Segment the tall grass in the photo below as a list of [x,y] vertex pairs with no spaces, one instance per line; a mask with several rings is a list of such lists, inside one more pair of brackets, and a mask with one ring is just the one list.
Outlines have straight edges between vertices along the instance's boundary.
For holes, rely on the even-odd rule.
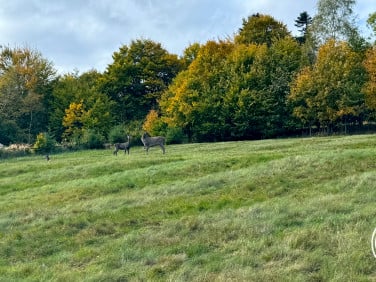
[[39,156],[22,157],[0,161],[0,281],[131,281],[136,280],[169,281],[341,281],[376,280],[375,260],[370,249],[370,238],[376,225],[376,139],[374,135],[273,140],[203,144],[169,145],[164,156],[158,149],[151,149],[147,156],[141,147],[133,149],[130,155],[113,156],[111,150],[83,151],[53,155],[50,162]]

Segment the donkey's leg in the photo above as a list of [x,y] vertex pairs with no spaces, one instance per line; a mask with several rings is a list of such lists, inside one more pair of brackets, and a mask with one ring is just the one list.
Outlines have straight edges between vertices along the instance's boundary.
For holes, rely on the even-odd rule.
[[160,144],[160,146],[163,152],[164,155],[165,153],[165,148],[163,144]]

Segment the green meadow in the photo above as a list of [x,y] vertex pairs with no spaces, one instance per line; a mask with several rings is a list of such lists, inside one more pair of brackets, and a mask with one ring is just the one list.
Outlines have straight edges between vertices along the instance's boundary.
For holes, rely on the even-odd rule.
[[39,155],[0,160],[0,281],[329,281],[365,281],[376,280],[376,262],[371,249],[371,236],[376,224],[376,135],[345,136],[175,145],[167,145],[165,155],[156,147],[150,149],[148,156],[141,146],[131,148],[130,156],[118,151],[118,156],[112,155],[112,150],[81,151],[52,155],[50,163]]

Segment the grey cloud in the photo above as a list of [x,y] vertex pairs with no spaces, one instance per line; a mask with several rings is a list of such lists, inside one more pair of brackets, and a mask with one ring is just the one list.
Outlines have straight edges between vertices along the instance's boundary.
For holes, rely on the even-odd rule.
[[[254,13],[267,13],[286,24],[290,30],[294,30],[294,21],[303,10],[313,15],[315,11],[316,0],[299,1],[293,0],[276,1],[272,0],[253,1],[239,0],[193,0],[189,1],[183,0],[168,1],[154,0],[71,0],[58,1],[42,0],[0,0],[0,44],[19,45],[26,44],[39,50],[43,56],[51,60],[60,72],[67,72],[76,69],[83,71],[95,68],[102,72],[112,60],[112,55],[122,44],[128,44],[133,40],[140,38],[147,38],[160,43],[170,52],[180,55],[188,45],[195,42],[204,43],[208,40],[228,37],[236,33],[242,24],[242,19]],[[359,6],[363,11],[372,6],[374,0],[360,0]]]

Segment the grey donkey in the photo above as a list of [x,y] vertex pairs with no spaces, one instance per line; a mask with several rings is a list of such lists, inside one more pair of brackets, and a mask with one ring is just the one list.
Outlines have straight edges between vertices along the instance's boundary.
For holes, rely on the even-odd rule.
[[124,153],[128,153],[129,156],[130,144],[130,137],[131,136],[127,135],[128,141],[124,143],[118,143],[114,144],[115,148],[114,152],[112,153],[115,155],[117,155],[117,152],[120,150],[124,150]]
[[146,132],[142,135],[141,140],[144,145],[144,148],[148,154],[148,152],[149,148],[155,146],[160,146],[163,152],[164,155],[165,153],[165,137],[160,136],[152,137],[147,133]]

